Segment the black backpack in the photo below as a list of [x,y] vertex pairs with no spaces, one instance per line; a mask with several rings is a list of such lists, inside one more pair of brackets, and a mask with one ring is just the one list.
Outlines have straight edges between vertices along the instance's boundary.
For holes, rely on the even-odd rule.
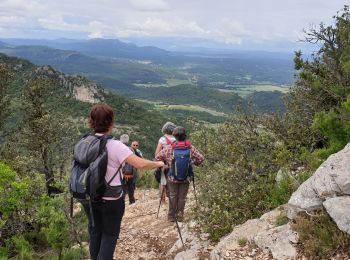
[[[109,185],[121,169],[121,165],[108,183],[105,180],[105,176],[107,171],[108,155],[106,147],[107,141],[113,137],[109,136],[99,136],[92,134],[87,134],[74,146],[73,162],[71,171],[69,187],[72,195],[71,208],[74,197],[82,202],[89,201],[91,210],[91,202],[95,202],[101,200],[103,196],[108,196],[116,197],[121,195],[124,189],[123,185],[114,187]],[[72,213],[72,207],[71,209],[71,215]],[[121,182],[123,184],[122,179]]]

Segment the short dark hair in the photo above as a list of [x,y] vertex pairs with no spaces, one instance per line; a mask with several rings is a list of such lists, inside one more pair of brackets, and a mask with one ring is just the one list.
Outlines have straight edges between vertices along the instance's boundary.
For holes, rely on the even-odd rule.
[[113,110],[109,105],[103,104],[96,104],[98,105],[94,105],[91,109],[89,118],[88,123],[89,128],[91,128],[94,132],[99,133],[104,133],[108,131],[113,124],[114,122],[114,114]]
[[186,133],[186,131],[184,127],[179,126],[175,128],[172,134],[173,134],[173,135],[177,141],[185,141],[187,136]]

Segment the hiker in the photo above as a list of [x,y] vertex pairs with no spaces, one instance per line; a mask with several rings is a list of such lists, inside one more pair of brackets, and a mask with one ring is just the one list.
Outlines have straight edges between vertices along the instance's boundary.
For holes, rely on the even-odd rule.
[[127,134],[123,134],[120,136],[120,140],[124,145],[128,146],[129,142],[129,136]]
[[175,137],[176,141],[158,153],[155,158],[157,160],[162,160],[166,162],[166,167],[169,168],[167,180],[167,188],[169,191],[169,203],[168,220],[172,222],[176,221],[183,221],[185,203],[190,181],[193,177],[192,167],[192,163],[197,166],[203,164],[204,158],[190,142],[186,140],[187,135],[185,129],[182,127],[176,127],[173,132],[173,136]]
[[[161,130],[163,134],[163,136],[159,139],[155,152],[155,158],[157,155],[161,150],[171,146],[172,143],[175,142],[175,138],[172,134],[176,126],[174,123],[170,122],[166,122],[163,126]],[[167,192],[166,187],[167,183],[166,176],[168,169],[157,169],[161,172],[159,189],[160,195],[160,199],[162,203],[165,203],[165,195],[169,193]]]
[[[131,165],[127,163],[126,162],[122,169],[123,174],[123,178],[125,182],[126,186],[126,190],[128,195],[129,201],[129,205],[133,204],[136,200],[134,196],[136,184],[137,173],[137,169]],[[120,137],[120,141],[127,146],[128,146],[129,140],[129,136],[126,134],[122,134]],[[135,151],[132,146],[128,148],[137,156],[140,157],[139,155],[135,153]]]
[[136,155],[141,158],[143,158],[143,155],[140,149],[139,150],[139,145],[138,141],[133,141],[131,145],[131,147],[133,150],[135,154]]
[[[116,197],[113,195],[113,187],[121,187],[122,178],[120,168],[125,162],[138,169],[149,169],[163,167],[165,163],[146,160],[137,156],[126,146],[120,141],[111,138],[107,140],[106,148],[108,153],[107,169],[105,177],[106,184],[112,179],[109,184],[110,189],[106,189],[101,200],[91,203],[91,209],[89,204],[83,204],[84,209],[89,221],[89,232],[90,240],[89,245],[91,260],[112,260],[120,230],[121,221],[124,214],[125,205],[123,192]],[[99,104],[92,107],[89,118],[88,125],[96,136],[110,135],[112,131],[114,123],[114,113],[110,106],[103,104]]]

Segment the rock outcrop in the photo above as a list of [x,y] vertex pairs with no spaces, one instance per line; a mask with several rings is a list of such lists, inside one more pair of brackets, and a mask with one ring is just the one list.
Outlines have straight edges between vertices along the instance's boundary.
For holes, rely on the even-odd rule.
[[300,186],[297,191],[293,193],[288,203],[288,216],[290,219],[294,219],[299,211],[305,211],[307,212],[316,209],[322,209],[324,207],[340,229],[350,234],[350,198],[348,197],[350,194],[350,143],[345,148],[337,153],[332,155],[324,162],[322,164],[311,177]]
[[294,245],[298,242],[298,236],[296,232],[292,230],[289,224],[284,225],[276,227],[268,230],[269,231],[259,233],[254,237],[254,241],[256,245],[260,248],[264,248],[269,250],[275,259],[295,259],[297,255],[297,251]]
[[350,197],[344,196],[340,197],[337,197],[329,199],[326,200],[323,204],[327,212],[331,217],[337,225],[339,229],[346,233],[350,234]]
[[293,231],[291,229],[289,224],[276,227],[276,219],[284,212],[280,209],[276,209],[263,215],[261,218],[257,219],[249,220],[243,224],[237,226],[233,229],[232,233],[222,239],[211,252],[210,259],[216,260],[225,259],[235,259],[226,257],[233,254],[232,252],[239,250],[242,246],[242,241],[246,241],[248,243],[255,243],[259,248],[265,252],[263,256],[258,259],[270,259],[269,256],[270,252],[275,259],[287,260],[288,259],[295,259],[297,255],[297,252],[294,245],[297,241],[297,234]]

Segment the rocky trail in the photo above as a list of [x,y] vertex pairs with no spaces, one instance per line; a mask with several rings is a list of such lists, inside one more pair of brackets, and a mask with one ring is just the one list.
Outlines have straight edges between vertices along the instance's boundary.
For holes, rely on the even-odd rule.
[[[175,224],[167,221],[167,215],[168,203],[162,204],[158,218],[156,218],[159,203],[158,190],[142,190],[138,189],[135,195],[137,202],[131,205],[126,205],[126,209],[122,224],[121,231],[114,258],[118,260],[133,259],[137,260],[150,259],[175,259],[179,260],[206,259],[210,259],[210,252],[214,249],[214,245],[211,245],[206,234],[200,234],[199,236],[195,234],[195,223],[192,221],[186,221],[179,224],[185,244],[185,248],[183,247]],[[226,253],[221,259],[270,259],[267,254],[255,247],[248,244],[237,249]],[[193,202],[193,195],[190,192],[187,206],[190,207]],[[187,217],[189,211],[187,207],[187,210]]]
[[159,198],[156,190],[137,190],[135,195],[137,202],[131,205],[126,205],[126,209],[122,224],[120,236],[115,255],[115,259],[171,259],[173,258],[171,254],[169,256],[168,252],[176,242],[178,239],[178,235],[175,224],[168,222],[166,218],[168,204],[162,204],[158,218],[156,218],[156,215],[159,203]]

